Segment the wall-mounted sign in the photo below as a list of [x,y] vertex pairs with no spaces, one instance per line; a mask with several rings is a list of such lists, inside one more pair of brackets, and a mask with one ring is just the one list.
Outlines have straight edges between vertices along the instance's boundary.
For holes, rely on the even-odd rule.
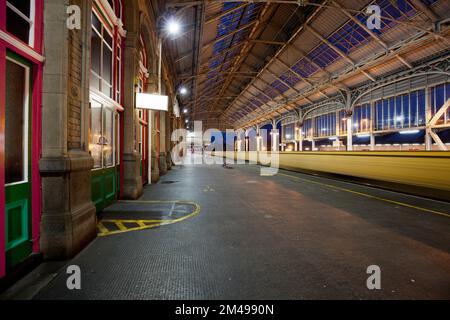
[[168,111],[168,96],[153,94],[141,93],[137,93],[136,96],[136,108],[141,109],[157,110],[162,111]]

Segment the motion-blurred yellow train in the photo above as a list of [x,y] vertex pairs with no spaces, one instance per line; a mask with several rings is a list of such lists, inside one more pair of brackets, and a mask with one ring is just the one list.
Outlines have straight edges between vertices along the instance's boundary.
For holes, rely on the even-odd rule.
[[[332,175],[351,180],[397,191],[443,200],[450,201],[450,152],[406,152],[389,151],[385,152],[279,152],[279,168],[303,172],[317,172],[327,175]],[[249,160],[249,153],[239,152],[234,154],[234,158]]]

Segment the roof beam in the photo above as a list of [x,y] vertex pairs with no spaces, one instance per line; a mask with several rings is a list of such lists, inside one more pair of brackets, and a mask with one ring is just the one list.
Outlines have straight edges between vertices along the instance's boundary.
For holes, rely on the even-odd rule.
[[[275,57],[279,56],[294,40],[296,40],[304,28],[304,24],[298,27],[292,34],[288,41],[282,46],[277,51],[274,56]],[[274,58],[273,58],[265,64],[261,69],[258,74],[254,79],[241,93],[241,94],[248,90],[251,84],[252,83],[261,78],[261,76],[263,73],[272,62]],[[322,9],[321,7],[318,7],[307,19],[306,23],[310,22]],[[233,101],[224,111],[221,116],[226,116],[227,111],[231,109],[234,103]]]
[[[307,1],[289,0],[214,0],[210,2],[221,3],[243,2],[248,3],[259,3],[280,4],[286,4],[302,6]],[[166,7],[171,8],[179,7],[190,6],[201,4],[205,2],[206,1],[192,1],[188,2],[173,2],[166,4]]]
[[430,7],[426,6],[425,4],[418,0],[409,0],[411,3],[416,9],[416,10],[421,12],[427,16],[433,23],[437,22],[439,19],[439,18]]
[[[255,38],[255,34],[261,29],[261,26],[267,25],[268,21],[267,19],[263,21],[262,19],[265,18],[268,11],[270,5],[266,4],[259,13],[258,18],[253,22],[255,23],[247,39]],[[232,71],[238,70],[242,63],[242,58],[246,53],[247,58],[252,47],[250,42],[246,42],[240,53],[234,61],[231,68]],[[228,76],[225,82],[220,91],[219,95],[224,95],[229,86],[233,80],[233,75]],[[211,108],[215,108],[214,104]]]
[[[308,25],[305,25],[305,29],[309,31],[332,49],[346,61],[353,66],[355,66],[355,62],[351,59],[345,54],[343,53],[334,45],[327,39],[318,33],[315,29]],[[369,74],[365,71],[360,69],[361,68],[357,68],[360,72],[372,81],[374,82],[377,80],[374,78]]]
[[[392,59],[395,54],[400,54],[403,52],[408,52],[412,50],[418,46],[416,39],[411,39],[410,41],[403,45],[403,47],[399,47],[397,43],[391,45],[388,55],[381,55],[378,57],[368,60],[364,61],[364,67],[377,67],[382,65],[391,59]],[[310,96],[316,92],[318,88],[329,86],[338,86],[340,82],[356,74],[359,70],[355,69],[351,69],[344,72],[333,75],[334,80],[328,82],[315,85],[315,88],[308,92],[304,92],[300,95],[295,97],[294,96],[290,103],[295,103],[301,99],[303,99],[308,96]],[[420,41],[426,44],[431,40],[436,42],[437,40],[432,34],[427,36]],[[249,123],[253,123],[258,122],[258,119],[262,118],[265,114],[261,115],[255,115],[252,119],[247,121]],[[269,109],[268,113],[272,111]],[[447,32],[449,30],[447,27]],[[237,123],[240,124],[241,122]]]
[[[205,25],[216,21],[226,15],[233,12],[243,8],[248,5],[247,4],[244,4],[237,6],[228,10],[221,12],[213,16],[207,17],[205,23]],[[178,36],[173,39],[176,40],[196,30],[194,29],[196,28],[190,28]]]

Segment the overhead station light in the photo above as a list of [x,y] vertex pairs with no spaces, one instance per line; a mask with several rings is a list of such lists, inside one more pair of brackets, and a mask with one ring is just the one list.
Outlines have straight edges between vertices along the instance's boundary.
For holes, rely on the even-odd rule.
[[169,103],[168,96],[153,94],[141,93],[137,93],[136,96],[136,108],[140,109],[144,109],[162,111],[168,111],[168,107]]
[[416,134],[420,132],[420,130],[407,130],[403,131],[400,131],[400,134]]
[[184,114],[185,112],[185,115],[188,111],[189,110],[185,108],[183,111]]
[[174,19],[167,21],[166,29],[167,31],[170,35],[176,35],[180,33],[181,27],[179,23],[179,22]]
[[180,94],[182,95],[186,95],[188,91],[187,90],[185,87],[182,87],[180,90]]

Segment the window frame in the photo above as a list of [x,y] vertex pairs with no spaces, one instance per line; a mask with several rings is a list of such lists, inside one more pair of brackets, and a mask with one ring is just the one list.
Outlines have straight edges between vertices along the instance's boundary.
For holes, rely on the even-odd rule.
[[[25,16],[24,14],[7,0],[3,3],[5,4],[5,23],[4,30],[8,35],[13,36],[15,40],[19,41],[24,44],[31,48],[36,49],[37,46],[36,39],[38,39],[37,34],[38,30],[36,21],[38,21],[37,12],[36,8],[37,8],[40,0],[28,0],[30,3],[30,17]],[[29,36],[28,43],[19,38],[15,35],[7,30],[7,7],[18,15],[29,24]]]
[[24,137],[22,145],[23,151],[23,180],[9,183],[5,183],[5,187],[23,184],[31,181],[29,166],[30,162],[30,154],[29,150],[30,136],[29,134],[30,130],[30,118],[32,93],[30,92],[31,78],[31,67],[19,61],[8,55],[6,55],[6,60],[16,64],[25,69],[25,73],[24,98],[23,107],[24,113],[24,117],[23,136]]

